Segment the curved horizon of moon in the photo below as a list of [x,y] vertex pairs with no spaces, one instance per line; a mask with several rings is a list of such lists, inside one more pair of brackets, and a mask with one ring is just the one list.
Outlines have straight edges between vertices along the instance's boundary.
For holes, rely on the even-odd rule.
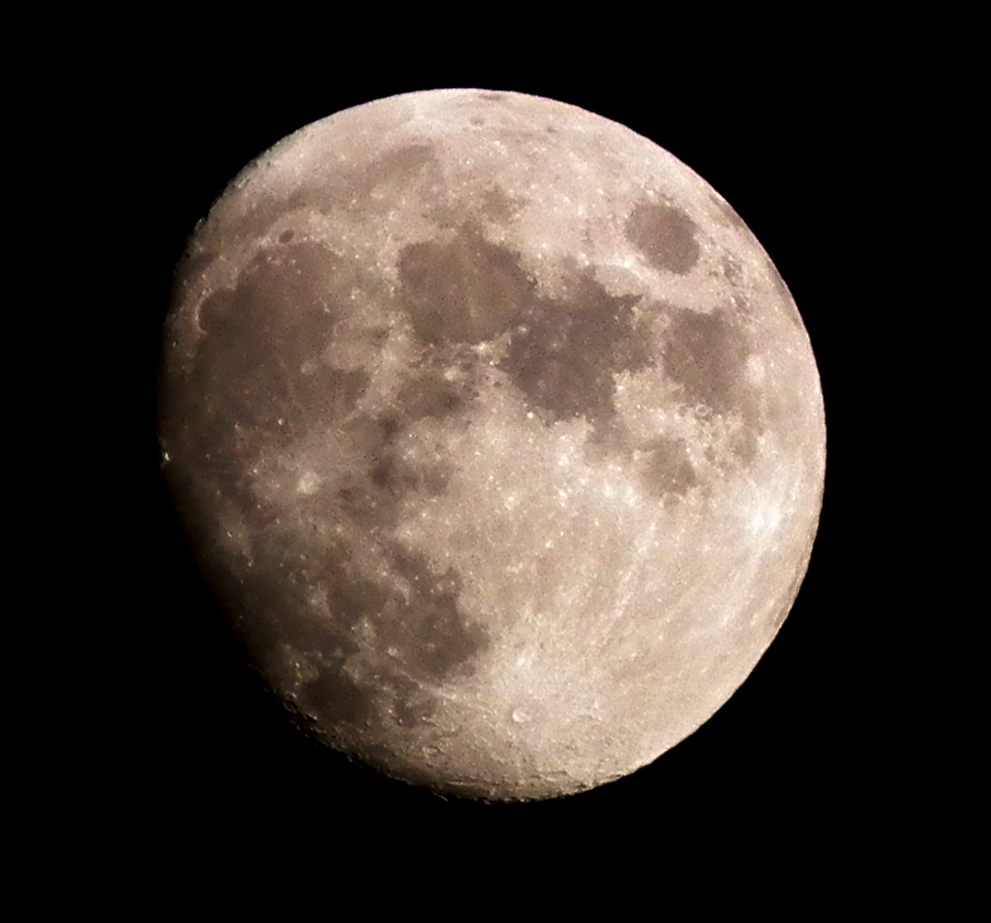
[[299,130],[244,168],[196,229],[180,264],[166,326],[159,427],[166,476],[205,572],[259,672],[302,722],[328,744],[395,777],[444,793],[489,800],[541,799],[589,789],[650,763],[705,722],[749,675],[791,608],[806,569],[818,522],[825,466],[825,425],[818,375],[808,336],[790,294],[763,249],[729,205],[697,175],[654,143],[615,123],[566,104],[514,93],[450,90],[406,94],[346,110]]

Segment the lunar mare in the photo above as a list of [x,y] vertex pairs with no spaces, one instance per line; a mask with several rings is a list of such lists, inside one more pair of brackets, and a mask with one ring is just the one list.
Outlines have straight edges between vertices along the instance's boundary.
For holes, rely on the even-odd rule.
[[652,761],[707,720],[745,679],[782,625],[805,573],[818,521],[826,456],[822,398],[810,343],[791,296],[762,248],[730,206],[696,174],[654,143],[613,122],[563,103],[512,93],[453,90],[402,95],[347,110],[304,128],[265,153],[233,181],[188,241],[166,323],[159,430],[166,475],[203,567],[256,666],[273,689],[324,742],[399,778],[445,793],[495,800],[550,798],[600,785]]

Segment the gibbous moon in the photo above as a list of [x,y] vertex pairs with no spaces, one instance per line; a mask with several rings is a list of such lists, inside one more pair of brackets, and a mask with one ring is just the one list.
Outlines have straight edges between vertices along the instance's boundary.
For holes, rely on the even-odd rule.
[[329,745],[396,778],[442,793],[487,800],[542,799],[577,792],[618,778],[654,760],[704,723],[745,680],[785,620],[806,570],[820,512],[825,460],[824,412],[815,359],[794,301],[764,250],[725,200],[682,162],[623,126],[569,105],[515,93],[450,90],[399,95],[335,114],[288,137],[243,170],[193,233],[180,266],[166,323],[159,429],[164,471],[202,567],[256,668],[302,723]]

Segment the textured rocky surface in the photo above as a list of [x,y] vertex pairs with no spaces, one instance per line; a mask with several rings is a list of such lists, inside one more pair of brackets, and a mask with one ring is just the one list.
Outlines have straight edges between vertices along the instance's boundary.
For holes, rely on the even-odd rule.
[[292,136],[243,171],[194,235],[180,267],[168,322],[160,431],[165,470],[200,556],[261,673],[327,742],[395,775],[442,791],[484,798],[541,798],[579,790],[622,775],[654,758],[700,725],[746,677],[786,616],[805,571],[821,501],[825,434],[816,367],[800,317],[772,263],[730,207],[685,165],[627,129],[564,104],[512,94],[446,91],[397,97],[338,114]]

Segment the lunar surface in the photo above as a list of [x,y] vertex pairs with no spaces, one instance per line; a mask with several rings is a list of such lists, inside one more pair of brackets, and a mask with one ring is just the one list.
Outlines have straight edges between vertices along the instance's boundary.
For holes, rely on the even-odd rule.
[[704,723],[745,680],[785,620],[806,570],[820,511],[825,459],[824,415],[815,358],[794,301],[762,247],[724,199],[675,157],[625,127],[566,104],[513,93],[454,90],[405,94],[345,111],[303,128],[261,156],[234,180],[193,234],[180,264],[166,325],[159,426],[163,468],[196,553],[255,667],[301,722],[326,743],[397,778],[447,794],[487,800],[541,799],[576,792],[616,779],[657,758]]

